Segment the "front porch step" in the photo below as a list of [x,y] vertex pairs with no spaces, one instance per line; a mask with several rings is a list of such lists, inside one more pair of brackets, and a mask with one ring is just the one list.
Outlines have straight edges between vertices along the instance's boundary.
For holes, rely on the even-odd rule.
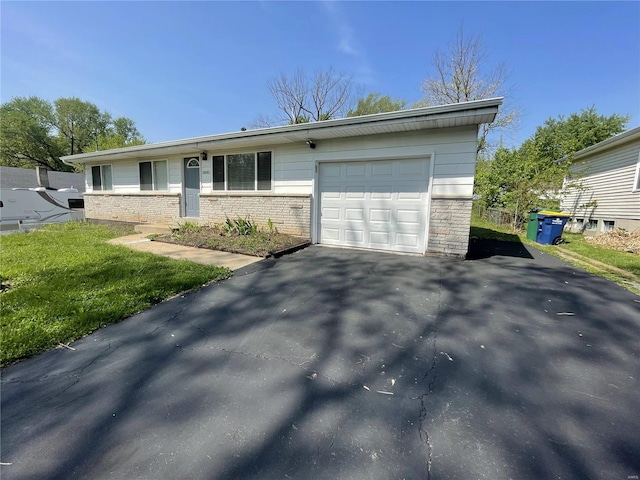
[[178,227],[176,225],[160,224],[139,224],[134,226],[136,233],[153,234],[171,234],[173,229]]

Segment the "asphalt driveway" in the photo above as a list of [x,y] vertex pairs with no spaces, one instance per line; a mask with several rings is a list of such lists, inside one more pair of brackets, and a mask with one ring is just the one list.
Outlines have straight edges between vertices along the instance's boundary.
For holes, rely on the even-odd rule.
[[640,348],[640,298],[607,281],[575,269],[553,257],[520,246],[490,243],[476,245],[475,260],[461,261],[315,247],[239,270],[233,278],[162,304],[72,344],[75,350],[57,349],[2,370],[1,460],[2,479],[287,479],[628,479],[640,476]]

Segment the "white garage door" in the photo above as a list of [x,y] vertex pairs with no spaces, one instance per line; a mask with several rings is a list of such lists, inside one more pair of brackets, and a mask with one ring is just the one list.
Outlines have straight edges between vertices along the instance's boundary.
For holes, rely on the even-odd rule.
[[320,203],[318,221],[319,243],[333,245],[347,246],[417,253],[424,253],[426,229],[429,159],[405,159],[388,161],[366,161],[331,163],[321,163],[319,169],[319,196]]

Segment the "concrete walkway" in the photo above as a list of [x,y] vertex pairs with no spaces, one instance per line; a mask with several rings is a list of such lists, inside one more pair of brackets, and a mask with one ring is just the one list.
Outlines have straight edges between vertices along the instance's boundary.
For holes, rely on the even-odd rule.
[[166,243],[162,242],[150,241],[147,233],[140,233],[110,240],[109,243],[116,245],[123,245],[137,251],[142,251],[165,256],[178,260],[188,260],[197,263],[208,265],[214,265],[226,267],[232,270],[236,270],[264,259],[258,257],[231,253]]

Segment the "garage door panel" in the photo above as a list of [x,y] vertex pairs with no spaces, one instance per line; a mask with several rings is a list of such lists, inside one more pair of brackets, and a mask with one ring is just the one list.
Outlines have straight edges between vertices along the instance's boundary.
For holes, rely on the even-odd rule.
[[421,200],[423,196],[422,192],[418,191],[414,191],[410,189],[408,189],[404,191],[399,191],[397,194],[397,199],[400,200]]
[[347,164],[346,169],[346,177],[353,179],[353,177],[365,177],[366,173],[366,164],[358,162],[358,163]]
[[371,169],[373,177],[388,177],[393,175],[393,162],[380,161],[376,162],[372,162],[372,167]]
[[371,199],[391,199],[393,191],[393,185],[372,185],[370,188]]
[[339,186],[335,186],[331,185],[333,186],[327,186],[327,190],[323,191],[321,195],[323,199],[340,199],[341,195],[340,187]]
[[344,238],[345,242],[355,243],[362,244],[364,241],[364,231],[359,229],[344,229]]
[[345,219],[354,221],[352,220],[360,221],[364,220],[364,209],[362,208],[346,208],[345,211]]
[[371,222],[389,222],[391,219],[391,210],[387,209],[369,209],[369,218]]
[[346,195],[344,196],[348,199],[365,199],[365,190],[366,190],[364,185],[355,185],[353,186],[346,186],[345,190]]
[[322,210],[322,217],[327,220],[340,220],[340,215],[341,209],[337,207],[323,207]]
[[341,172],[341,165],[339,164],[327,164],[323,165],[323,178],[340,178],[342,177]]
[[410,224],[419,225],[420,223],[420,210],[398,210],[396,218],[398,223]]
[[377,248],[382,248],[387,247],[391,245],[391,234],[388,232],[370,232],[369,237],[369,243],[373,245]]
[[329,241],[338,242],[340,239],[340,229],[336,228],[328,228],[324,227],[322,230],[322,237],[325,242]]
[[423,253],[425,242],[428,192],[428,159],[411,160],[339,162],[319,165],[319,178],[320,216],[318,220],[319,243],[419,253]]
[[398,233],[396,236],[396,243],[398,246],[413,247],[418,247],[419,235],[415,234],[406,234]]

